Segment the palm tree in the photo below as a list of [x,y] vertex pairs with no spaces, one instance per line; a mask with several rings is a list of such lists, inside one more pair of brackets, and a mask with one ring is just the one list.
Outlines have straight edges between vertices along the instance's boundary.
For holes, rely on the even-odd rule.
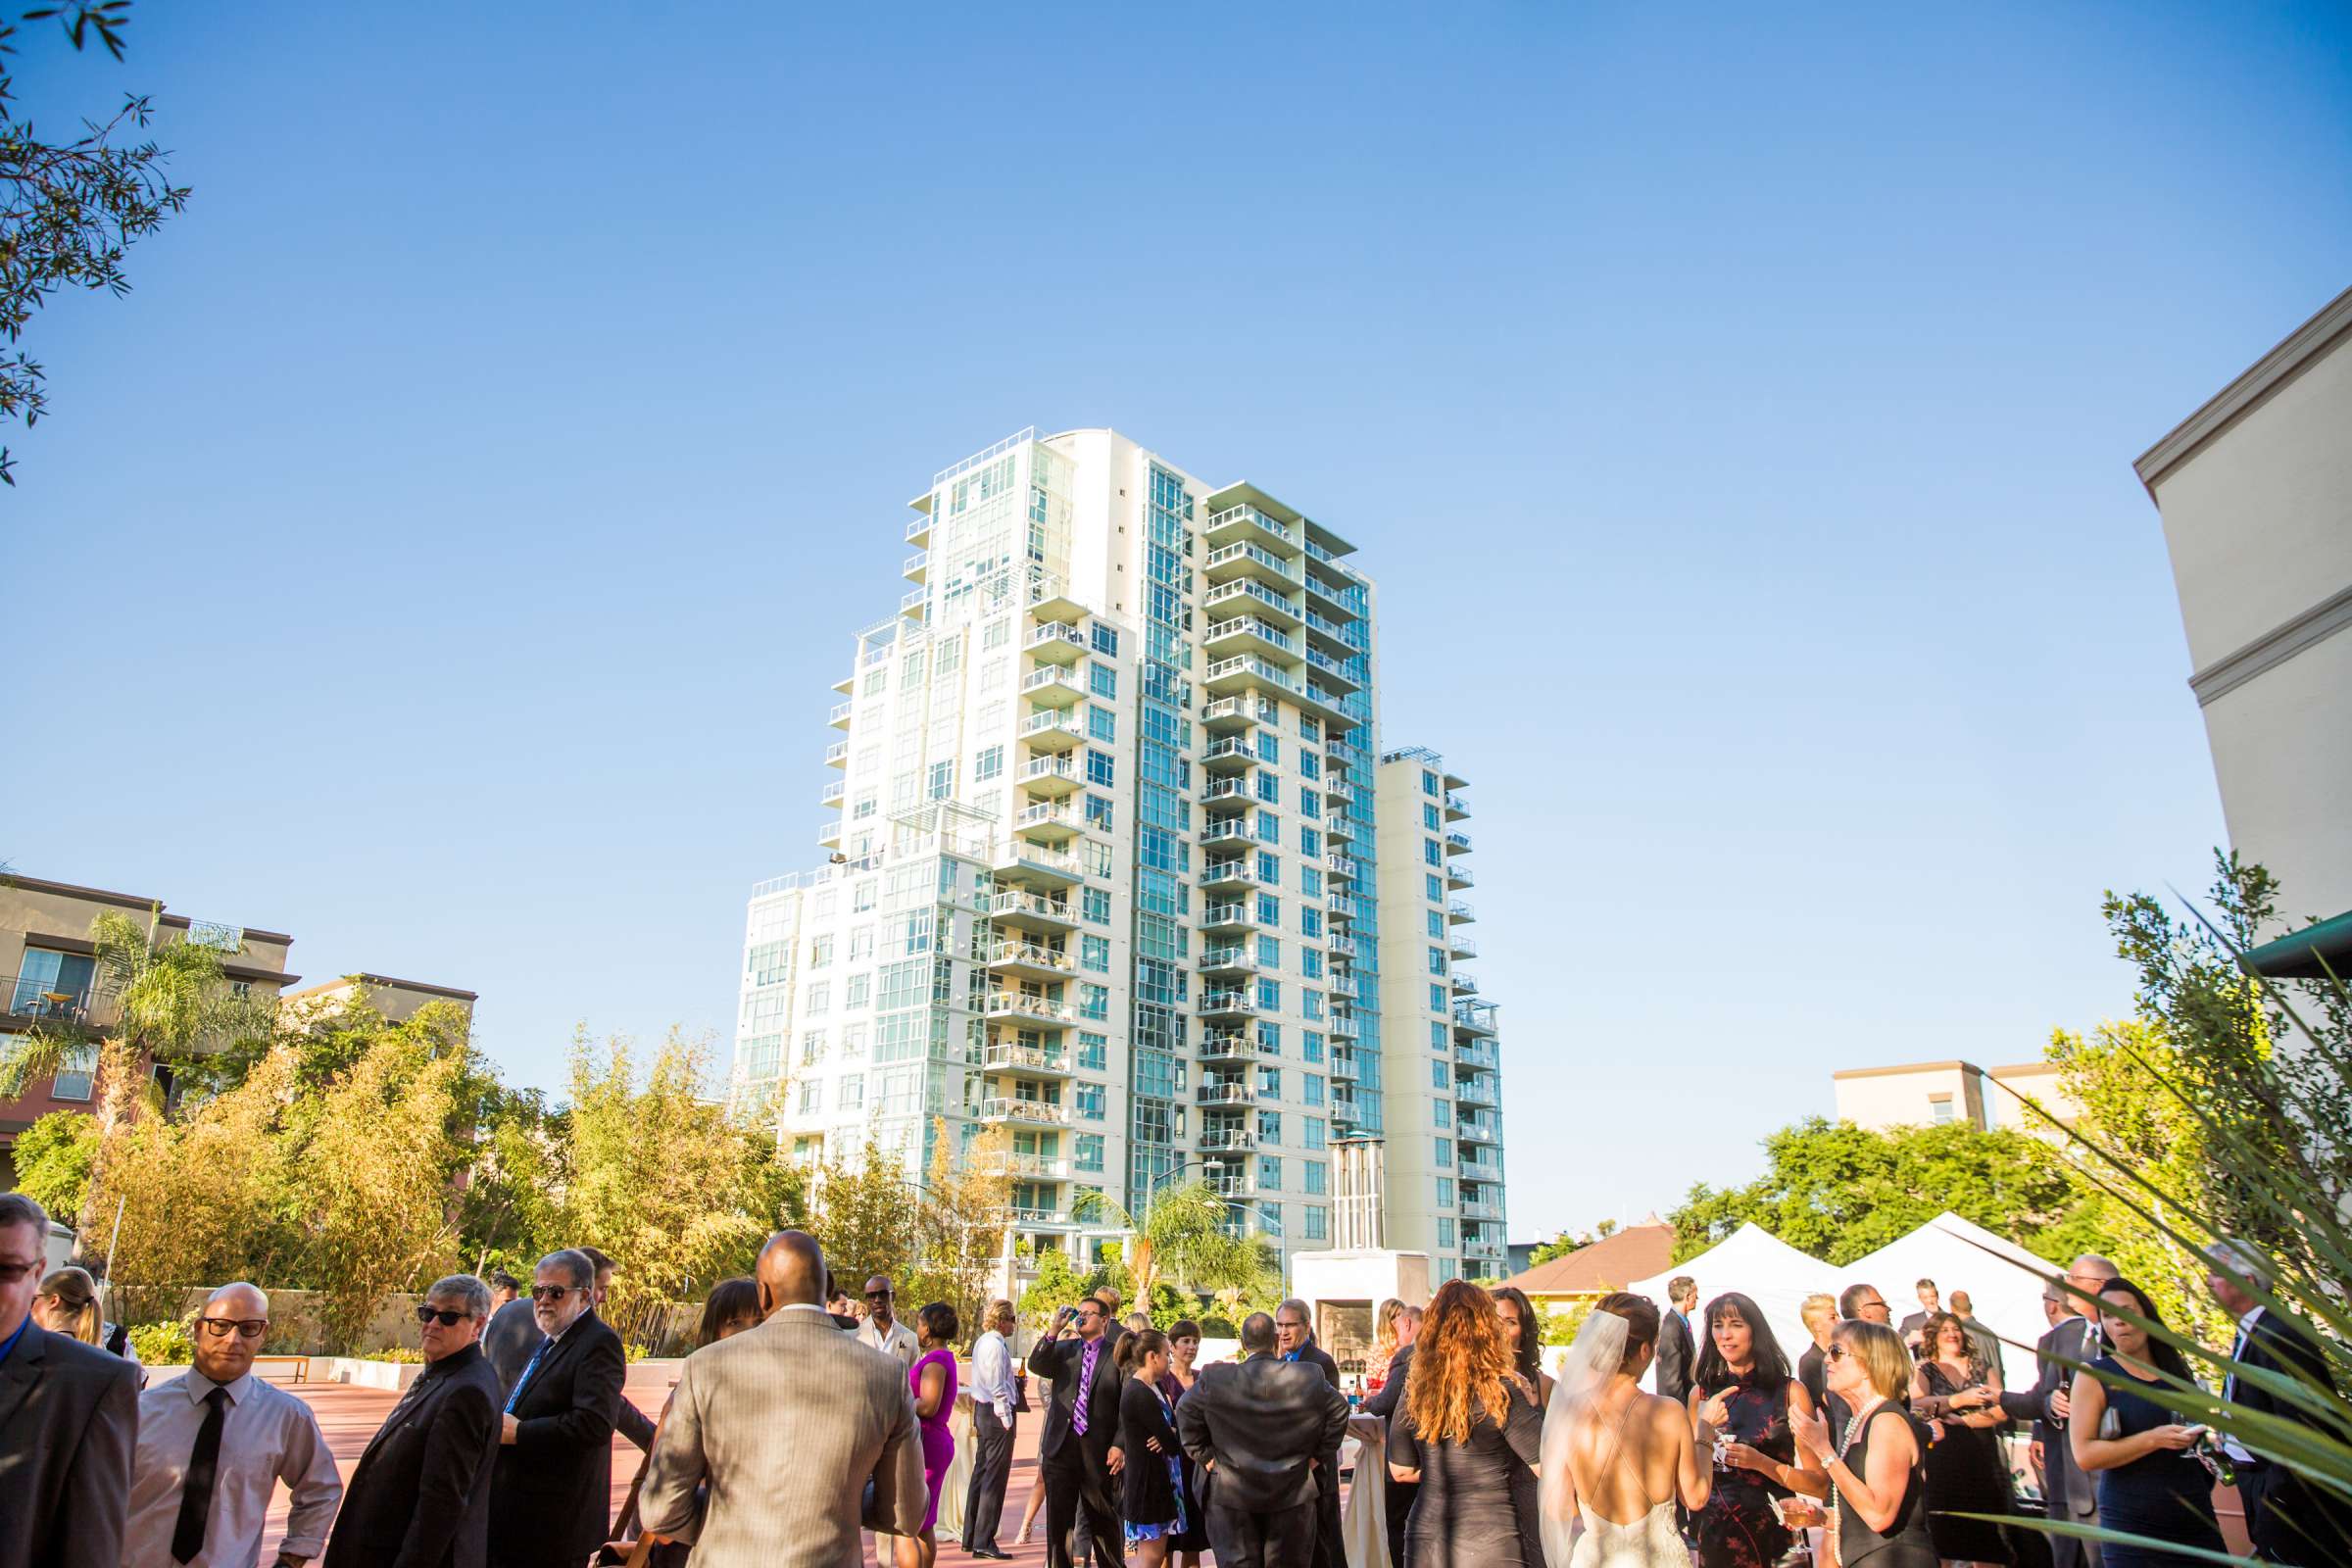
[[1163,1277],[1185,1289],[1236,1298],[1267,1289],[1279,1276],[1263,1240],[1234,1234],[1230,1223],[1235,1204],[1203,1180],[1170,1186],[1150,1196],[1140,1219],[1098,1191],[1083,1194],[1074,1211],[1080,1219],[1105,1217],[1129,1230],[1132,1239],[1126,1258],[1139,1309],[1149,1310],[1152,1288]]
[[[100,1028],[99,1095],[95,1113],[101,1138],[98,1165],[107,1159],[107,1135],[133,1117],[146,1099],[147,1062],[184,1066],[210,1047],[269,1027],[268,1003],[233,995],[224,979],[224,953],[216,946],[183,940],[159,945],[160,906],[155,906],[144,926],[128,915],[110,910],[97,916],[90,929],[94,959],[93,995],[112,1002],[115,1019]],[[0,1054],[0,1100],[20,1097],[34,1079],[53,1076],[89,1041],[89,1027],[67,1021],[42,1019]],[[94,1166],[88,1192],[101,1190]]]

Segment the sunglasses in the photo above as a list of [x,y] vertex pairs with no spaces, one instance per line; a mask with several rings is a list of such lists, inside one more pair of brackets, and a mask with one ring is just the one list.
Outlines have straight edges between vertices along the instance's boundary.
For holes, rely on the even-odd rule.
[[864,1298],[868,1300],[889,1299],[893,1294],[889,1289],[881,1291],[869,1291],[864,1293]]
[[560,1301],[566,1296],[582,1289],[577,1287],[534,1285],[530,1291],[530,1297],[535,1301]]
[[267,1319],[249,1319],[237,1320],[200,1316],[196,1323],[202,1331],[214,1339],[227,1338],[232,1332],[245,1339],[262,1339],[270,1325]]
[[421,1324],[429,1324],[437,1320],[443,1327],[452,1327],[473,1315],[466,1309],[438,1309],[425,1305],[419,1305],[416,1310],[416,1320]]
[[1850,1353],[1847,1348],[1841,1345],[1834,1344],[1827,1350],[1825,1359],[1834,1361],[1844,1358]]

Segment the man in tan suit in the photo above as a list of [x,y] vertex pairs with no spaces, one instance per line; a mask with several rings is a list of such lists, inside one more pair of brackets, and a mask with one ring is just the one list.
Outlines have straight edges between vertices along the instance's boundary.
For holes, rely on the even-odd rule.
[[[855,1568],[861,1562],[860,1500],[869,1479],[874,1489],[870,1519],[895,1533],[899,1568],[909,1568],[928,1503],[918,1427],[905,1368],[892,1356],[859,1345],[834,1327],[821,1299],[827,1271],[816,1240],[800,1231],[773,1235],[760,1256],[757,1279],[764,1322],[689,1356],[648,1461],[639,1500],[644,1532],[694,1544],[695,1568]],[[707,1483],[709,1496],[698,1517],[696,1490]]]

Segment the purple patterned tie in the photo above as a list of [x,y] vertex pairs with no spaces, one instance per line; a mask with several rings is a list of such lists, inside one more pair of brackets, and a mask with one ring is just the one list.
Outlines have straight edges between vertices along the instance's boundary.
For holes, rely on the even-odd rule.
[[1072,1425],[1075,1432],[1082,1436],[1088,1432],[1088,1398],[1102,1340],[1099,1337],[1087,1343],[1082,1356],[1081,1376],[1072,1417]]

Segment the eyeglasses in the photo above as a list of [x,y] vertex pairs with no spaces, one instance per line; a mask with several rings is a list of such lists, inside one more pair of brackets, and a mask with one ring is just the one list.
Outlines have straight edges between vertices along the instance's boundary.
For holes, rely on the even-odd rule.
[[468,1309],[439,1309],[426,1305],[419,1305],[416,1310],[418,1324],[429,1324],[437,1320],[443,1327],[451,1327],[472,1315]]
[[1850,1352],[1844,1345],[1834,1344],[1827,1349],[1825,1359],[1834,1361],[1846,1357]]
[[535,1301],[559,1301],[568,1295],[584,1289],[577,1287],[533,1285],[530,1292],[531,1298]]
[[260,1339],[266,1334],[270,1322],[266,1319],[247,1319],[237,1320],[200,1316],[196,1321],[203,1332],[215,1339],[227,1338],[232,1332],[245,1339]]

